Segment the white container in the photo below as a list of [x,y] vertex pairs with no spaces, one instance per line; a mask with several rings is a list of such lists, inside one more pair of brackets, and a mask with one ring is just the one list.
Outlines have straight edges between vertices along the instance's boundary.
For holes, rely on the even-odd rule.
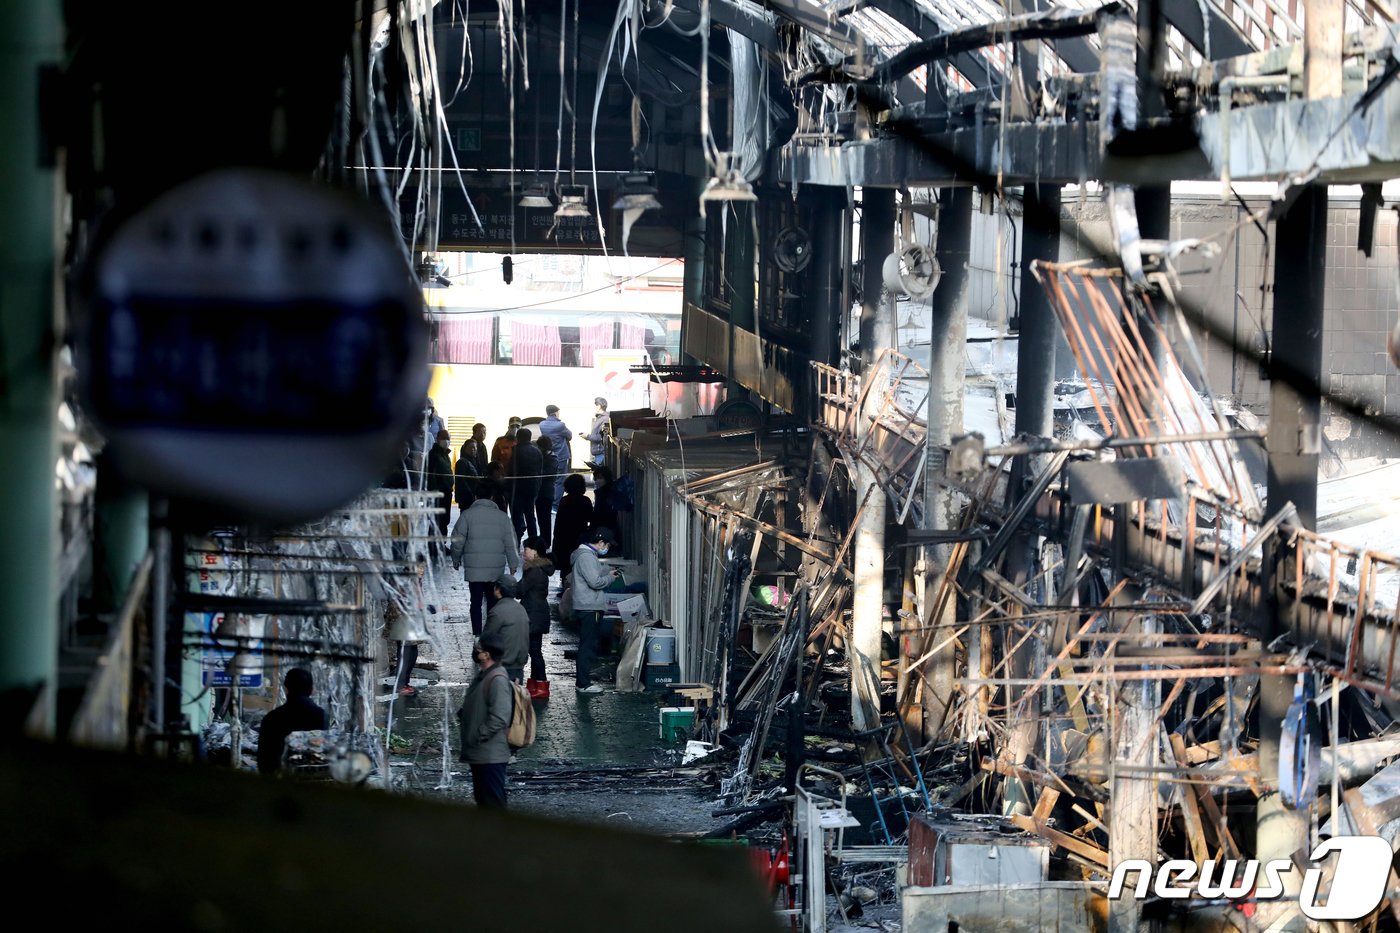
[[676,654],[674,629],[652,628],[646,633],[645,659],[647,664],[658,665],[667,665],[675,663]]

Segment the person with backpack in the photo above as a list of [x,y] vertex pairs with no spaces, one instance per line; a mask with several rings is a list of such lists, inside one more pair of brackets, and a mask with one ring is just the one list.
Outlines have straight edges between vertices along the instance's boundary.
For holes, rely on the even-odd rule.
[[479,672],[468,690],[458,714],[461,730],[461,760],[469,764],[473,783],[474,798],[478,806],[488,809],[505,809],[507,805],[506,769],[512,755],[508,737],[514,711],[514,691],[501,661],[505,648],[499,641],[482,637],[477,640],[473,649]]
[[517,581],[511,575],[503,574],[494,582],[495,604],[489,609],[487,620],[481,636],[483,640],[497,641],[504,647],[501,663],[513,683],[523,683],[525,663],[529,660],[530,622],[525,608],[517,601],[518,589]]

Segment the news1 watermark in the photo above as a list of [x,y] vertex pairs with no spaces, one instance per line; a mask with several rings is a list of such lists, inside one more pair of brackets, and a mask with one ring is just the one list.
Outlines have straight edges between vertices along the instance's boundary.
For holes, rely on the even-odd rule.
[[[1298,868],[1289,860],[1231,860],[1196,862],[1188,860],[1170,860],[1156,867],[1147,860],[1124,860],[1115,867],[1106,896],[1112,901],[1123,897],[1177,899],[1200,898],[1236,900],[1248,898],[1260,902],[1278,898],[1286,892],[1284,876]],[[1314,848],[1309,858],[1313,865],[1305,870],[1299,895],[1299,909],[1310,920],[1356,920],[1371,914],[1384,898],[1391,870],[1393,853],[1390,844],[1378,836],[1347,836],[1327,838]],[[1328,891],[1318,891],[1327,873],[1321,865],[1334,852],[1337,860]],[[1127,884],[1130,874],[1136,876],[1131,887]]]

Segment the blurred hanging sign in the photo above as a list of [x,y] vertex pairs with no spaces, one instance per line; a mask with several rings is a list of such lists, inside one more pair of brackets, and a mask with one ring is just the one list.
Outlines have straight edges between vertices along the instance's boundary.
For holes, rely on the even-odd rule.
[[420,291],[389,224],[360,200],[288,175],[242,169],[213,172],[173,189],[122,225],[97,255],[90,276],[81,370],[87,403],[120,470],[158,492],[250,519],[289,523],[315,517],[348,500],[380,478],[418,419],[428,380],[428,333]]

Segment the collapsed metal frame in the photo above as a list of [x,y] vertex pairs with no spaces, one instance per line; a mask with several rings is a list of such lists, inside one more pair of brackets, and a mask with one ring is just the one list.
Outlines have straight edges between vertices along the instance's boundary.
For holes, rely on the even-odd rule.
[[[374,489],[317,521],[268,535],[230,528],[185,542],[183,566],[193,585],[203,580],[223,592],[185,592],[176,598],[176,608],[186,613],[185,651],[245,653],[260,658],[256,665],[266,676],[258,689],[230,684],[231,711],[236,720],[232,738],[235,767],[240,758],[242,695],[251,688],[275,704],[287,663],[324,664],[325,700],[341,751],[368,751],[386,788],[391,785],[386,755],[392,732],[392,706],[381,717],[376,710],[374,682],[388,654],[382,619],[386,605],[415,616],[418,632],[431,632],[419,601],[407,598],[408,589],[429,585],[420,572],[429,563],[430,545],[446,547],[433,522],[441,493],[406,489]],[[203,612],[224,615],[226,623],[207,632],[187,628]],[[239,620],[254,614],[265,616],[267,628],[259,634],[240,631]],[[382,730],[383,744],[371,738]]]
[[[986,451],[980,470],[944,477],[967,495],[963,531],[984,530],[958,541],[920,620],[922,637],[910,672],[941,652],[958,652],[960,707],[939,729],[942,738],[966,740],[981,762],[971,781],[938,803],[952,806],[985,789],[987,778],[1020,784],[1023,804],[1003,803],[1013,824],[1047,839],[1069,860],[1100,876],[1110,865],[1106,810],[1119,780],[1180,788],[1163,810],[1151,801],[1150,827],[1172,820],[1189,859],[1239,858],[1249,847],[1231,833],[1228,794],[1260,794],[1280,779],[1260,773],[1257,757],[1243,741],[1245,716],[1260,677],[1301,676],[1360,688],[1377,697],[1400,699],[1394,664],[1400,638],[1400,593],[1382,589],[1400,575],[1400,558],[1349,546],[1300,527],[1289,504],[1263,516],[1252,493],[1232,484],[1223,497],[1212,491],[1206,462],[1232,477],[1233,443],[1256,434],[1188,423],[1171,411],[1152,413],[1143,400],[1151,387],[1182,368],[1169,353],[1152,347],[1138,328],[1162,326],[1150,298],[1131,307],[1121,271],[1039,263],[1036,270],[1088,383],[1097,373],[1107,384],[1127,370],[1137,399],[1095,398],[1108,435],[1102,443],[1021,442]],[[1174,451],[1189,467],[1180,500],[1075,508],[1063,479],[1068,457],[1089,451],[1141,457]],[[846,455],[872,456],[854,424],[859,412],[874,410],[873,426],[912,450],[924,437],[914,424],[885,417],[896,405],[897,377],[873,406],[864,404],[881,368],[865,379],[815,363],[819,427]],[[1157,684],[1138,753],[1124,758],[1116,727],[1128,686]],[[1023,585],[1011,582],[1005,549],[1017,537],[1042,540],[1037,567]],[[1011,489],[1011,457],[1043,459],[1038,478],[1023,489]],[[1213,683],[1220,694],[1196,719],[1183,723],[1177,710]],[[1029,758],[1011,754],[1010,737],[1030,722],[1037,733]],[[912,675],[899,684],[900,712],[906,716],[918,702],[919,678]],[[1287,622],[1285,641],[1262,640],[1273,612]],[[950,600],[964,607],[953,627],[933,626]],[[1074,756],[1052,746],[1070,730],[1082,744]],[[1350,561],[1358,566],[1355,589],[1347,593],[1339,568]],[[1029,649],[1035,656],[1026,676],[1017,676],[1014,661]],[[1098,580],[1098,597],[1080,605],[1089,580]],[[908,468],[903,455],[877,469]],[[1214,733],[1192,723],[1219,717]],[[1090,352],[1101,353],[1102,373],[1090,365]],[[1164,734],[1164,720],[1188,731]],[[1084,315],[1100,330],[1086,335]],[[1085,780],[1108,784],[1098,794]]]

